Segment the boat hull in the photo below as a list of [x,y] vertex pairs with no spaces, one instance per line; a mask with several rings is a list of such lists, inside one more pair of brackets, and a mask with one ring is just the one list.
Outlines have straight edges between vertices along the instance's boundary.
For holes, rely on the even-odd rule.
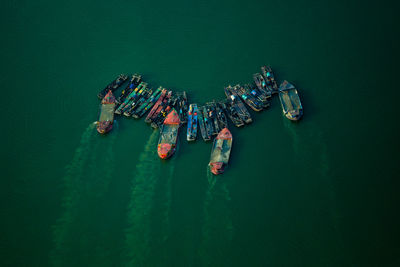
[[160,132],[160,138],[158,143],[157,150],[158,156],[162,159],[168,159],[174,154],[178,138],[179,127],[181,122],[177,113],[175,109],[174,108],[167,116],[164,121],[163,125]]
[[98,133],[103,134],[105,134],[111,131],[113,127],[113,123],[109,122],[111,121],[106,121],[104,122],[98,122],[97,125],[96,130],[97,128]]
[[220,131],[218,135],[215,139],[213,143],[213,147],[211,153],[210,160],[209,164],[210,170],[214,175],[222,174],[225,170],[225,166],[228,164],[232,145],[232,136],[230,132],[226,127]]

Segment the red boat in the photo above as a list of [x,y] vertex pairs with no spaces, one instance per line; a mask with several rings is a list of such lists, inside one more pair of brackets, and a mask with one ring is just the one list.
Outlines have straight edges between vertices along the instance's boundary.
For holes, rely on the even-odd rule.
[[231,149],[232,145],[232,135],[230,131],[226,128],[225,128],[221,130],[217,136],[214,141],[209,164],[212,173],[216,175],[223,173],[225,167],[228,163]]
[[175,151],[177,142],[178,133],[180,122],[179,116],[175,109],[174,108],[167,116],[164,121],[163,125],[160,132],[161,133],[158,145],[158,154],[161,159],[166,159],[173,155]]
[[99,121],[97,123],[97,130],[100,134],[104,134],[108,132],[112,129],[113,125],[114,117],[114,110],[116,105],[115,102],[116,100],[110,89],[109,91],[103,99],[101,103],[101,108]]
[[167,91],[166,89],[163,89],[161,95],[148,114],[145,120],[145,122],[150,123],[152,117],[159,107],[163,101]]

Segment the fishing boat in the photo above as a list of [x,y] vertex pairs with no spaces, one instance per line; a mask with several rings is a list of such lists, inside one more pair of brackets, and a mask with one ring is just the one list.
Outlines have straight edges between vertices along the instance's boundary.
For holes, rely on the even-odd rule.
[[178,93],[177,96],[177,108],[176,106],[180,119],[181,123],[183,124],[187,123],[188,119],[188,108],[187,95],[185,91],[181,92],[183,93]]
[[120,74],[116,79],[106,86],[103,90],[98,93],[98,97],[99,99],[103,99],[107,93],[108,92],[111,90],[113,92],[121,86],[128,78],[128,76],[123,74]]
[[227,100],[224,104],[226,107],[225,111],[232,122],[236,127],[240,127],[244,126],[244,122],[243,121],[239,115],[237,111],[237,110],[233,104],[233,103],[231,100],[227,99]]
[[142,80],[141,75],[137,74],[133,74],[129,83],[126,87],[127,88],[123,89],[119,97],[117,98],[116,99],[116,104],[121,104],[130,93],[140,84],[141,80]]
[[148,98],[150,98],[154,90],[146,88],[140,97],[136,98],[132,103],[129,109],[130,110],[125,111],[124,114],[126,116],[132,116],[136,109],[148,100]]
[[215,139],[213,143],[210,159],[209,165],[212,173],[216,175],[223,173],[229,161],[230,154],[232,145],[232,135],[228,128],[223,128],[219,133]]
[[261,66],[262,73],[264,78],[265,78],[267,85],[273,93],[278,91],[278,86],[271,67],[269,66],[263,66],[262,68]]
[[135,92],[126,105],[122,108],[121,112],[123,112],[124,116],[130,117],[129,111],[145,93],[149,90],[147,87],[147,83],[142,82],[140,87],[139,90],[135,91]]
[[255,111],[259,112],[260,111],[263,109],[263,103],[253,95],[247,92],[243,86],[236,86],[232,88],[236,94],[237,95],[252,109]]
[[218,122],[217,117],[216,104],[214,100],[211,102],[206,103],[206,108],[208,115],[208,117],[212,126],[212,135],[217,135],[219,132],[220,131]]
[[267,84],[263,76],[259,73],[255,73],[253,76],[253,79],[257,87],[262,93],[265,97],[269,98],[272,96],[272,92],[270,88],[268,88]]
[[[177,100],[175,97],[171,97],[166,104],[165,104],[157,115],[157,116],[152,119],[151,125],[154,129],[159,127],[162,126],[163,123],[166,117],[172,109],[176,106]],[[179,114],[178,115],[179,117]]]
[[217,103],[216,106],[216,110],[217,120],[219,127],[219,129],[227,128],[228,126],[227,118],[225,113],[226,107],[227,106],[223,103]]
[[165,88],[163,91],[161,87],[159,87],[150,97],[147,101],[137,108],[131,116],[137,119],[140,118],[149,110],[150,110],[162,95],[165,95],[166,91]]
[[190,104],[189,107],[187,118],[188,118],[187,127],[187,141],[195,141],[197,137],[197,125],[198,113],[198,109],[197,104]]
[[170,104],[172,100],[172,91],[171,91],[167,93],[167,94],[164,98],[160,105],[157,109],[149,119],[149,120],[145,122],[152,123],[157,120],[158,116],[159,118],[160,113],[165,111],[166,109]]
[[115,98],[110,89],[109,91],[106,95],[101,102],[100,117],[98,122],[97,123],[97,130],[100,134],[104,134],[108,132],[112,129],[113,125],[114,118]]
[[[163,92],[160,97],[157,101],[153,106],[152,108],[146,117],[145,122],[150,124],[152,116],[155,115],[155,114],[164,100],[167,95],[167,91],[163,88]],[[169,91],[168,94],[170,93]]]
[[203,113],[204,123],[206,131],[207,139],[211,140],[213,133],[213,126],[212,119],[209,117],[208,108],[205,106],[204,105],[200,111]]
[[299,120],[302,116],[303,114],[303,110],[302,106],[297,90],[294,85],[285,80],[286,81],[283,81],[279,88],[279,97],[284,115],[289,119],[295,121]]
[[252,119],[250,114],[243,103],[240,99],[240,98],[236,92],[240,86],[241,85],[236,85],[233,87],[230,85],[224,88],[226,96],[231,100],[232,104],[232,105],[237,111],[237,113],[241,119],[243,121],[248,124],[252,122]]
[[143,82],[141,82],[124,100],[118,107],[115,111],[115,114],[119,114],[117,115],[123,114],[124,111],[128,108],[131,103],[131,102],[139,91],[145,86],[147,86],[147,84]]
[[204,141],[209,141],[211,138],[207,133],[204,119],[203,114],[203,107],[199,107],[198,110],[198,122],[200,129],[201,134]]
[[161,159],[167,159],[174,154],[177,143],[178,134],[179,130],[180,122],[179,116],[174,107],[171,112],[167,116],[162,126],[160,133],[160,138],[158,144],[157,150],[158,154]]
[[263,108],[266,108],[270,106],[269,99],[269,98],[264,95],[259,89],[249,84],[245,84],[243,88],[247,94],[251,94],[254,97],[260,101],[261,101]]

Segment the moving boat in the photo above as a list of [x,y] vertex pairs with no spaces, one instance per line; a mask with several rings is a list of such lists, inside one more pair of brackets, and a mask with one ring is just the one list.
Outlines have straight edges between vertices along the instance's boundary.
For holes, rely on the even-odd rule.
[[232,135],[228,128],[223,128],[214,140],[212,149],[210,159],[209,165],[212,173],[216,175],[223,173],[227,164],[228,164],[232,145]]
[[131,79],[129,83],[123,91],[122,91],[120,96],[116,99],[116,103],[119,104],[121,104],[130,93],[138,86],[142,79],[140,74],[134,74]]
[[295,121],[299,120],[302,116],[303,114],[303,110],[301,102],[298,93],[296,89],[292,84],[285,80],[286,81],[283,81],[279,88],[279,97],[284,115],[289,119]]
[[198,109],[197,104],[190,104],[188,113],[187,118],[188,118],[187,127],[187,141],[195,141],[197,137],[197,125]]
[[128,78],[128,76],[123,74],[120,74],[116,79],[106,86],[103,90],[99,92],[98,97],[99,99],[103,99],[107,93],[108,92],[111,90],[113,92],[121,86]]
[[157,150],[158,154],[161,159],[166,159],[173,155],[175,151],[176,147],[178,134],[179,130],[180,122],[179,116],[174,107],[171,112],[167,116],[162,126],[160,133],[160,137]]
[[271,91],[276,92],[278,91],[278,86],[274,76],[274,74],[271,67],[269,66],[265,66],[261,67],[261,68],[263,76],[265,79],[268,87],[270,87]]
[[106,96],[105,96],[101,102],[101,106],[99,122],[98,120],[97,125],[97,130],[100,134],[104,134],[108,132],[112,129],[113,125],[114,118],[115,98],[110,89],[109,91]]

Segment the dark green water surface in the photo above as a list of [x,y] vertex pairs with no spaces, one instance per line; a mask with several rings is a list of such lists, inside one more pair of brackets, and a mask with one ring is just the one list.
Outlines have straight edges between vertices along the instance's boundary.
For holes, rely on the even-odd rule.
[[[400,266],[399,174],[398,67],[399,52],[398,5],[390,1],[126,1],[19,1],[3,1],[0,5],[1,50],[0,81],[2,86],[1,169],[0,266]],[[209,100],[224,98],[223,87],[229,84],[249,82],[262,64],[272,64],[279,80],[287,79],[297,85],[304,107],[304,118],[297,124],[284,119],[278,98],[273,99],[269,110],[252,114],[254,123],[241,129],[231,127],[234,140],[230,163],[225,174],[216,178],[207,169],[211,146],[201,140],[189,145],[181,133],[177,154],[165,163],[156,156],[158,134],[142,121],[118,117],[112,132],[105,136],[97,135],[93,122],[97,120],[99,104],[96,94],[119,73],[141,72],[146,81],[155,88],[161,85],[174,90],[187,90],[190,102],[204,103]]]

